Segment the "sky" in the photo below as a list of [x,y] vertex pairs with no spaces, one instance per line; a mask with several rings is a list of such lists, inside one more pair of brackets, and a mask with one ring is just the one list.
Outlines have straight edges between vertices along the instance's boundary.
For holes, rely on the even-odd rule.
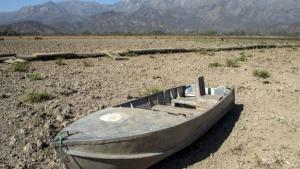
[[[40,4],[44,3],[50,0],[0,0],[0,12],[8,12],[17,10],[22,7],[25,6]],[[81,0],[84,1],[93,1],[105,4],[112,4],[118,1],[119,0]],[[53,0],[51,1],[58,2],[63,0]]]

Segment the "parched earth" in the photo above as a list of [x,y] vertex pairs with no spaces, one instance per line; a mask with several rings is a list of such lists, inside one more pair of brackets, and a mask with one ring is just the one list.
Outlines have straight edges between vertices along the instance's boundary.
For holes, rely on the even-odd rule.
[[[228,52],[176,54],[162,54],[133,57],[126,61],[116,61],[109,58],[99,58],[79,60],[64,60],[65,65],[60,66],[54,61],[40,61],[30,62],[28,72],[16,72],[12,70],[11,65],[0,63],[0,134],[0,168],[35,168],[50,169],[64,168],[58,157],[54,152],[50,145],[51,138],[64,127],[76,120],[100,109],[120,103],[132,98],[142,96],[147,89],[158,88],[169,88],[175,86],[194,83],[196,77],[200,74],[204,75],[207,86],[214,86],[230,84],[236,86],[236,106],[215,126],[203,137],[190,146],[167,159],[152,167],[152,169],[158,169],[162,168],[175,169],[189,168],[193,169],[212,168],[224,169],[255,168],[284,168],[293,169],[300,168],[300,67],[300,48],[285,48],[283,49],[271,49]],[[194,47],[195,43],[201,42],[199,46],[216,46],[220,43],[219,39],[198,41],[166,39],[111,39],[105,40],[77,39],[68,41],[60,39],[56,41],[53,37],[49,41],[43,40],[39,42],[21,39],[0,41],[0,49],[3,54],[8,52],[26,54],[44,51],[55,52],[65,51],[62,47],[54,51],[50,44],[59,43],[63,41],[68,50],[73,52],[91,50],[116,49],[128,49],[154,47],[171,47],[175,44],[184,47]],[[32,90],[49,93],[50,99],[37,103],[24,102],[24,96]],[[247,61],[239,61],[239,68],[225,67],[209,67],[209,63],[218,62],[224,65],[227,59],[240,57],[242,55],[247,56]],[[255,69],[266,70],[271,74],[267,80],[252,76]],[[33,72],[43,75],[44,79],[35,81],[29,80]],[[300,43],[284,41],[283,44]],[[149,40],[153,44],[149,46],[145,45]],[[39,43],[37,47],[29,42]],[[246,44],[256,44],[249,40]],[[101,40],[101,45],[95,42]]]

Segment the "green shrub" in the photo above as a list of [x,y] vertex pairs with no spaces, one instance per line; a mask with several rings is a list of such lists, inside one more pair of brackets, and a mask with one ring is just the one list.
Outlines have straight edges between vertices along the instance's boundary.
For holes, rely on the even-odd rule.
[[253,76],[256,77],[266,79],[270,77],[270,75],[268,71],[266,70],[254,70],[253,72]]
[[55,63],[60,66],[63,66],[67,64],[63,61],[65,60],[61,58],[57,60],[56,61]]
[[33,74],[29,75],[29,79],[32,81],[43,80],[44,78],[44,76],[39,73],[35,72],[36,73],[31,73]]
[[29,64],[26,62],[18,62],[13,64],[12,63],[11,67],[13,71],[18,72],[27,72],[29,68]]
[[137,53],[130,51],[128,51],[126,55],[128,57],[133,57],[137,56]]
[[51,99],[50,95],[45,91],[39,92],[40,91],[31,90],[33,91],[26,92],[24,95],[22,100],[25,102],[30,103],[37,103],[49,100],[50,99]]
[[218,62],[211,62],[213,63],[209,63],[209,67],[222,67],[222,64]]
[[231,67],[235,68],[240,67],[240,66],[237,59],[235,58],[230,58],[226,60],[226,67]]
[[157,87],[146,88],[142,95],[144,95],[144,96],[153,94],[158,93],[165,90],[163,89],[165,88],[161,87],[155,86]]

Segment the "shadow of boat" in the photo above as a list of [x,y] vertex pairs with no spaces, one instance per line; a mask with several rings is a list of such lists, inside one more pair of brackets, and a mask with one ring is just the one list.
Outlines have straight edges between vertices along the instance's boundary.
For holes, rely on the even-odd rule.
[[200,161],[205,159],[217,151],[226,139],[227,139],[239,118],[244,106],[242,104],[236,105],[213,127],[203,136],[191,145],[184,149],[178,152],[166,159],[149,168],[150,169],[166,169],[164,168],[173,169],[182,169],[187,167]]

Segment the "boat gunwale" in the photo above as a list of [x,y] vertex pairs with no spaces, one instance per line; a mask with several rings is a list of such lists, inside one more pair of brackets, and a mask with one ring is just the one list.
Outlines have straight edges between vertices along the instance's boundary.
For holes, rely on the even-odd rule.
[[[214,105],[199,115],[193,116],[187,120],[186,120],[183,122],[175,125],[171,127],[165,128],[158,130],[142,134],[129,136],[125,137],[117,138],[102,140],[98,139],[90,140],[73,140],[67,141],[69,140],[63,140],[63,145],[65,146],[84,145],[88,145],[92,144],[99,145],[104,144],[117,143],[132,140],[140,138],[149,136],[168,130],[172,128],[179,127],[177,126],[183,125],[195,119],[203,116],[214,109],[223,102],[227,99],[228,99],[230,95],[233,95],[233,99],[231,102],[234,104],[235,100],[234,98],[235,98],[234,94],[235,88],[234,86],[227,86],[224,88],[229,89],[230,92],[226,93],[217,104]],[[58,141],[54,139],[51,144],[52,146],[57,147],[61,146],[61,143]],[[152,96],[158,94],[162,92],[160,92],[147,96],[146,97]],[[137,100],[139,99],[136,99],[129,102],[125,102],[124,104],[132,102]],[[119,108],[116,106],[112,107],[109,108]],[[175,88],[171,88],[174,89],[179,88],[177,87]],[[139,108],[135,108],[133,109],[137,109]],[[181,87],[183,86],[178,86]]]

